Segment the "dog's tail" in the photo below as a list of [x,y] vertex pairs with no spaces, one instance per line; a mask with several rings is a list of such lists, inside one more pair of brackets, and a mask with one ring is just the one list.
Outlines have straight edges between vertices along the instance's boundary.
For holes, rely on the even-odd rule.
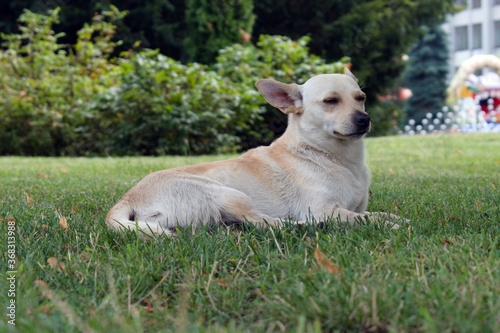
[[158,213],[148,217],[146,222],[145,216],[141,216],[138,211],[131,207],[126,203],[122,201],[117,203],[107,214],[106,221],[108,228],[118,231],[126,229],[150,236],[156,236],[161,235],[172,236],[176,235],[175,231],[168,228],[163,228],[161,222],[162,215]]

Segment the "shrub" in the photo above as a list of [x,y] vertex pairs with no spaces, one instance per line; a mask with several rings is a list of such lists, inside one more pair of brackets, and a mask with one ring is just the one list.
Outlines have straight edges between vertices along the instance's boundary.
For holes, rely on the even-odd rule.
[[386,100],[372,105],[372,106],[368,111],[372,120],[372,129],[369,135],[372,136],[380,136],[392,134],[393,135],[397,134],[399,130],[399,125],[402,121],[404,117],[404,113],[402,105],[402,102],[391,100]]
[[86,113],[83,106],[94,98],[95,94],[114,83],[117,67],[107,60],[107,56],[111,53],[115,44],[111,40],[114,33],[114,25],[106,20],[116,18],[123,14],[112,6],[112,10],[95,17],[93,23],[84,27],[79,33],[79,39],[74,54],[56,41],[62,34],[55,34],[51,26],[58,22],[58,9],[50,11],[47,16],[25,11],[20,18],[20,34],[1,34],[7,49],[0,52],[0,83],[3,88],[0,92],[0,143],[0,154],[37,155],[72,155],[85,153],[81,149],[87,145],[77,131],[79,127],[90,115]]
[[[238,138],[233,134],[235,129],[251,126],[251,121],[242,113],[238,107],[243,97],[233,88],[231,82],[208,70],[206,66],[198,64],[184,65],[155,51],[148,50],[142,52],[121,63],[120,85],[108,89],[89,105],[88,111],[93,114],[100,114],[101,119],[97,123],[89,122],[89,130],[101,126],[101,132],[109,129],[98,150],[111,154],[198,154],[233,151],[237,148]],[[256,114],[258,109],[250,110]]]
[[6,50],[0,52],[0,83],[5,88],[0,91],[0,116],[3,120],[0,124],[0,154],[35,155],[151,154],[163,154],[208,153],[237,150],[238,139],[232,132],[252,127],[252,119],[257,119],[259,108],[246,102],[247,96],[253,97],[256,92],[239,94],[230,82],[202,65],[194,64],[186,66],[152,51],[147,50],[135,55],[131,52],[122,55],[121,59],[112,59],[110,55],[118,43],[112,41],[116,27],[113,23],[125,15],[112,6],[110,11],[95,15],[91,24],[86,24],[78,33],[78,41],[72,50],[56,42],[60,36],[52,31],[52,25],[58,22],[58,9],[49,12],[47,16],[25,11],[20,18],[20,34],[2,34]]

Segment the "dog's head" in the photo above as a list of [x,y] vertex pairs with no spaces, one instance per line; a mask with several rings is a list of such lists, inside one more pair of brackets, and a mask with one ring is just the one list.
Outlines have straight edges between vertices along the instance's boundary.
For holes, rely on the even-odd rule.
[[258,80],[256,86],[267,101],[272,105],[276,107],[286,114],[290,114],[289,121],[296,123],[304,135],[316,141],[331,138],[346,140],[359,139],[369,132],[371,125],[370,117],[365,111],[365,95],[361,90],[354,75],[346,68],[343,74],[325,74],[314,76],[302,85],[286,84],[270,79]]

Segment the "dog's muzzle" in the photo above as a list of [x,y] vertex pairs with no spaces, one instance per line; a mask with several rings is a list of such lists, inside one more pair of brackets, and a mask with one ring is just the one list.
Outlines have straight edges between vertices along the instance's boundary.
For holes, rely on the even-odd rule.
[[[340,131],[333,129],[332,133],[334,137],[341,139],[357,139],[362,137],[370,131],[371,124],[371,120],[369,116],[365,113],[360,111],[355,111],[357,112],[353,115],[349,124],[345,124],[344,127],[340,128]],[[328,128],[325,129],[328,131]]]
[[370,116],[363,112],[357,111],[354,115],[353,121],[356,126],[356,133],[359,134],[365,134],[369,132],[370,131],[370,127],[371,121]]
[[357,132],[362,132],[366,133],[368,132],[370,128],[370,124],[371,120],[369,116],[365,113],[360,112],[356,112],[353,120],[356,125],[357,129]]

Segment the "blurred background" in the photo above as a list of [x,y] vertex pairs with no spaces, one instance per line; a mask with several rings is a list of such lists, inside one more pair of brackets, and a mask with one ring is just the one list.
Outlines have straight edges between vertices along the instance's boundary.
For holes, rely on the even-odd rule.
[[268,105],[253,86],[257,79],[269,77],[288,83],[302,83],[313,75],[321,73],[341,73],[346,65],[358,78],[361,86],[368,96],[367,109],[373,120],[372,136],[403,134],[423,134],[437,132],[499,131],[497,109],[500,104],[500,62],[496,55],[500,45],[500,0],[422,0],[418,1],[398,0],[353,1],[337,0],[164,0],[142,1],[20,0],[0,3],[0,120],[0,155],[38,155],[61,156],[198,154],[233,153],[271,142],[286,129],[286,117]]

